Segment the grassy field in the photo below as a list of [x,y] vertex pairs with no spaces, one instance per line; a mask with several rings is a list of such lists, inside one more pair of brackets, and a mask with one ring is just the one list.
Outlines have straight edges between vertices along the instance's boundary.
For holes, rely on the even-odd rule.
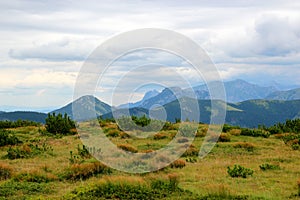
[[[98,162],[85,151],[78,135],[62,136],[53,136],[44,134],[43,127],[32,126],[10,129],[10,135],[14,135],[23,142],[14,146],[8,145],[0,147],[0,199],[90,199],[94,197],[100,199],[182,199],[297,199],[298,189],[297,181],[300,177],[300,150],[295,150],[272,134],[269,138],[244,136],[240,135],[240,130],[233,130],[223,135],[226,139],[217,143],[211,152],[205,158],[200,159],[193,153],[200,148],[204,138],[202,134],[198,134],[188,152],[182,156],[178,162],[159,171],[143,174],[130,174],[111,169]],[[175,134],[176,130],[162,131],[157,135],[149,138],[141,139],[129,137],[121,131],[112,123],[101,124],[112,142],[119,146],[126,145],[140,152],[145,152],[159,149],[171,141]],[[240,177],[234,178],[227,173],[228,167],[232,168],[235,164],[254,170],[253,175],[244,178]],[[208,125],[200,125],[198,130],[205,130]]]

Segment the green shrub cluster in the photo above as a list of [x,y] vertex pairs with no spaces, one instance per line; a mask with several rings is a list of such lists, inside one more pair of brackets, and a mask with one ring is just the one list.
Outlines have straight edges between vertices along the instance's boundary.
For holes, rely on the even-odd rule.
[[0,121],[0,129],[11,128],[23,127],[30,126],[38,126],[42,125],[40,123],[26,120],[22,120],[12,121],[4,120],[6,121]]
[[282,139],[286,145],[288,145],[292,147],[292,149],[297,150],[299,150],[300,148],[300,136],[299,134],[295,134],[291,133],[290,134],[286,134],[282,136]]
[[46,183],[26,182],[11,181],[7,181],[0,185],[0,197],[6,197],[4,198],[10,197],[16,195],[21,195],[21,196],[37,194],[42,194],[44,195],[53,192],[53,191]]
[[247,178],[247,176],[251,176],[252,175],[254,171],[252,169],[246,168],[242,166],[238,165],[233,165],[235,166],[231,169],[229,166],[227,169],[228,174],[232,177],[238,177]]
[[300,132],[300,119],[295,119],[291,120],[289,119],[282,123],[278,123],[274,125],[269,127],[270,128],[264,128],[267,130],[272,134],[283,133],[295,133],[299,134]]
[[241,135],[255,137],[261,137],[268,138],[270,136],[270,132],[260,129],[254,129],[242,128],[241,133]]
[[77,133],[72,131],[75,127],[75,122],[68,117],[66,113],[63,117],[63,115],[59,113],[57,116],[55,113],[49,113],[47,118],[46,119],[46,125],[45,125],[47,132],[54,134],[61,134],[65,135]]
[[13,135],[11,131],[3,130],[0,129],[0,146],[10,145],[14,145],[22,143],[15,135]]
[[259,166],[261,170],[265,171],[268,170],[279,170],[280,168],[280,166],[279,165],[275,165],[267,163],[265,163]]

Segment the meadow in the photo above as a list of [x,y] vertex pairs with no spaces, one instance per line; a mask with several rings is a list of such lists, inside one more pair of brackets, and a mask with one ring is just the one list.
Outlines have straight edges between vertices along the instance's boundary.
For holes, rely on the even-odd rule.
[[[111,168],[101,163],[91,156],[82,142],[79,135],[73,129],[73,134],[62,135],[48,133],[43,125],[25,125],[18,127],[0,129],[0,199],[135,199],[298,199],[300,192],[300,153],[297,147],[299,141],[293,133],[288,133],[264,135],[262,130],[257,136],[251,132],[235,127],[224,129],[217,143],[209,154],[201,160],[197,155],[205,136],[208,125],[200,123],[193,143],[181,157],[170,165],[157,171],[141,174],[134,174],[122,172]],[[161,131],[148,138],[135,138],[120,130],[115,122],[107,120],[100,123],[104,133],[112,142],[122,149],[133,152],[150,152],[160,149],[170,142],[176,134],[179,125],[171,122],[167,129]]]

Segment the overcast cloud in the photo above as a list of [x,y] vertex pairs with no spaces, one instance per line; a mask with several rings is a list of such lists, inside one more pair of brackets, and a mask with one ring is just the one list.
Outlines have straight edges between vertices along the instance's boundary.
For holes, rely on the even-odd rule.
[[[228,1],[220,0],[211,1],[207,0],[193,1],[149,1],[145,0],[127,1],[118,0],[110,1],[58,1],[13,0],[0,2],[0,105],[12,105],[24,107],[50,107],[64,105],[72,100],[75,81],[81,66],[90,53],[105,40],[117,34],[137,28],[160,28],[174,30],[189,37],[198,43],[208,54],[219,69],[221,77],[225,80],[230,80],[241,78],[253,83],[266,84],[274,81],[287,85],[300,84],[300,2],[291,0],[279,1],[265,1],[251,0],[247,1],[233,0]],[[103,92],[97,96],[105,102],[110,103],[109,91],[115,79],[119,77],[132,63],[141,63],[145,60],[174,67],[174,70],[187,77],[195,84],[200,80],[194,77],[194,71],[185,69],[186,63],[163,54],[152,54],[140,52],[127,57],[118,63],[119,69],[111,72],[111,79],[107,83],[106,87],[98,90]],[[164,81],[168,76],[168,70],[163,70],[158,74]],[[124,103],[121,98],[118,103]],[[136,95],[140,99],[143,95]]]

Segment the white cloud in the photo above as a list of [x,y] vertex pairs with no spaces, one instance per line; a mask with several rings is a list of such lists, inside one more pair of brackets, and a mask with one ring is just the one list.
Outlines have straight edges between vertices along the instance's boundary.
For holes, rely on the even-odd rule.
[[[24,104],[16,95],[22,96],[30,99],[29,104],[43,104],[56,105],[65,103],[71,100],[72,92],[78,71],[86,57],[102,42],[116,34],[133,29],[149,27],[169,29],[177,31],[190,37],[204,47],[218,67],[223,79],[244,78],[253,82],[262,80],[262,74],[269,79],[277,79],[286,83],[296,84],[300,82],[298,77],[300,64],[300,14],[299,16],[300,3],[292,0],[254,1],[241,1],[237,0],[225,1],[221,0],[213,1],[206,0],[200,1],[149,1],[145,0],[128,2],[119,0],[100,2],[95,0],[83,1],[58,1],[10,0],[12,1],[0,1],[0,96],[2,104]],[[176,71],[193,82],[198,81],[193,70],[185,68],[184,63],[163,54],[132,54],[117,65],[124,66],[106,76],[106,85],[112,85],[127,70],[129,66],[143,64],[147,61],[167,65],[172,65]],[[157,70],[149,72],[158,76],[157,80],[169,80],[168,84],[176,84],[177,79],[171,80],[170,76],[175,75],[166,70]],[[150,81],[151,77],[144,72],[133,72],[132,77],[144,77]],[[135,81],[128,81],[127,86],[134,85]],[[107,95],[99,98],[108,99]],[[105,92],[105,87],[100,90]],[[140,93],[135,95],[140,97]]]

